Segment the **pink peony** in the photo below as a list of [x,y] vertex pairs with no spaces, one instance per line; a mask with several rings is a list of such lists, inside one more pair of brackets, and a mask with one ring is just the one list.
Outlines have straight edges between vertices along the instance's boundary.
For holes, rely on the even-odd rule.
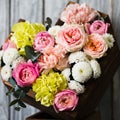
[[79,25],[75,24],[77,25],[64,25],[62,29],[60,30],[56,39],[56,43],[64,47],[68,52],[72,52],[77,51],[82,49],[86,42],[87,38],[85,32],[83,28],[83,26]]
[[47,32],[42,32],[38,33],[35,37],[34,42],[34,49],[38,51],[42,51],[47,47],[54,46],[54,42],[55,42],[54,38]]
[[3,44],[2,49],[4,51],[8,48],[17,48],[15,44],[16,43],[14,43],[10,40],[8,40]]
[[62,13],[60,17],[60,19],[64,22],[68,24],[72,24],[70,23],[75,24],[82,24],[90,21],[94,19],[97,14],[98,16],[98,12],[91,8],[85,3],[84,3],[80,5],[76,3],[74,4],[69,4],[66,8]]
[[65,91],[60,92],[57,94],[56,95],[54,101],[54,107],[56,111],[57,112],[67,110],[72,110],[70,111],[74,110],[78,103],[78,98],[76,94],[77,93],[71,90],[63,90]]
[[14,70],[13,68],[13,74],[12,72],[13,78],[16,80],[17,84],[21,87],[25,87],[33,85],[31,84],[34,83],[36,79],[39,75],[39,69],[37,64],[34,64],[30,61],[26,62],[28,63],[22,63],[18,64]]
[[104,22],[100,20],[97,20],[92,23],[93,24],[87,23],[85,24],[85,28],[87,33],[89,34],[93,33],[97,33],[102,35],[106,33],[107,33],[108,28],[110,24],[108,23],[104,23]]
[[87,44],[86,42],[86,45],[84,47],[84,51],[85,53],[93,58],[99,58],[103,56],[107,50],[108,49],[108,45],[107,44],[101,35],[97,34],[98,33],[94,33],[88,36],[88,38],[89,40]]

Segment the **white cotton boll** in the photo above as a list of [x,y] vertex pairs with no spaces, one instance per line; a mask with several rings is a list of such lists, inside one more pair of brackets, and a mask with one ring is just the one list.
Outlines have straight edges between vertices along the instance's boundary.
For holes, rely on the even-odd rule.
[[70,81],[70,77],[71,71],[70,73],[70,68],[67,68],[63,70],[62,73],[66,80],[69,81]]
[[100,65],[97,61],[93,59],[93,60],[90,61],[90,64],[92,68],[93,72],[93,78],[97,78],[100,77],[101,73],[101,70]]
[[82,85],[78,82],[73,80],[71,80],[68,84],[69,89],[74,90],[76,90],[74,91],[78,94],[80,94],[84,93],[85,89],[84,85]]
[[12,71],[10,67],[11,66],[6,65],[2,67],[1,72],[2,79],[8,81],[8,80],[12,75]]
[[20,63],[25,62],[25,59],[22,57],[20,56],[12,62],[12,68],[14,68]]
[[9,48],[4,52],[3,57],[3,61],[6,65],[10,65],[19,55],[18,51],[16,50],[18,49],[13,48]]
[[60,31],[61,27],[57,25],[55,26],[51,26],[53,27],[49,28],[48,33],[55,37],[56,37],[58,32]]
[[70,54],[68,60],[70,64],[73,63],[77,63],[83,61],[89,61],[85,53],[81,51],[76,51],[78,52],[74,52]]
[[114,44],[115,40],[114,41],[113,35],[112,35],[108,33],[107,33],[103,35],[103,39],[105,40],[109,48],[112,48]]
[[87,62],[79,62],[75,64],[72,69],[72,75],[74,79],[75,80],[79,82],[83,83],[87,81],[91,78],[92,74],[92,69],[89,63]]

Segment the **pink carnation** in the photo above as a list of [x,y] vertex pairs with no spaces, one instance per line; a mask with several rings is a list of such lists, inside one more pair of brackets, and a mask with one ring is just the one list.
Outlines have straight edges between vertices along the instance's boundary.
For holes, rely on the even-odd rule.
[[64,25],[62,29],[60,30],[56,39],[56,43],[64,47],[68,52],[72,52],[77,51],[82,49],[86,42],[87,38],[85,32],[83,28],[83,26],[79,25],[75,24],[77,25]]
[[62,13],[60,17],[60,19],[64,22],[68,23],[69,24],[73,23],[76,24],[80,24],[88,22],[94,19],[97,14],[98,16],[98,12],[91,8],[85,3],[84,3],[80,5],[76,3],[74,4],[69,4],[66,8]]
[[28,63],[22,63],[18,64],[18,67],[17,65],[15,69],[14,67],[13,74],[12,72],[13,77],[16,81],[17,83],[20,87],[24,87],[31,86],[35,81],[39,75],[39,69],[37,64],[34,64],[30,61],[26,62]]
[[60,92],[55,96],[54,103],[54,107],[56,111],[57,112],[67,110],[74,110],[78,103],[78,98],[76,94],[77,93],[71,90],[65,90],[61,92]]
[[52,46],[54,46],[54,42],[55,42],[54,38],[47,32],[42,32],[38,33],[35,37],[34,42],[34,49],[38,51],[42,51],[46,48]]
[[88,36],[88,40],[89,40],[87,44],[86,42],[86,45],[84,47],[84,51],[85,53],[93,58],[98,58],[102,57],[105,53],[107,51],[108,47],[107,43],[105,41],[102,36],[96,33],[94,33]]
[[87,23],[85,24],[85,28],[87,33],[89,34],[93,33],[97,33],[102,35],[106,33],[107,33],[108,28],[110,24],[108,23],[104,23],[104,22],[100,20],[97,20],[92,23],[93,24]]

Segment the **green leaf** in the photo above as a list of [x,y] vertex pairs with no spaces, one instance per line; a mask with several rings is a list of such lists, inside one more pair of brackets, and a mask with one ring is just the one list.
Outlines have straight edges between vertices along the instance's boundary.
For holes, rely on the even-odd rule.
[[22,101],[18,101],[18,103],[21,107],[26,108],[26,106]]
[[18,99],[13,100],[12,102],[10,102],[9,106],[11,106],[17,103],[18,101]]
[[46,23],[50,25],[52,24],[52,21],[50,17],[47,17],[45,23]]
[[12,77],[8,79],[10,80],[8,80],[13,87],[15,87],[17,84],[13,78]]
[[18,106],[19,107],[15,107],[16,112],[17,111],[20,111],[21,108]]
[[34,62],[38,59],[41,54],[42,53],[35,52],[33,47],[27,45],[26,47],[25,45],[25,49],[26,57],[27,59],[31,59],[32,61],[33,62]]
[[6,93],[7,96],[11,94],[13,91],[14,93],[14,89],[12,88],[7,92]]

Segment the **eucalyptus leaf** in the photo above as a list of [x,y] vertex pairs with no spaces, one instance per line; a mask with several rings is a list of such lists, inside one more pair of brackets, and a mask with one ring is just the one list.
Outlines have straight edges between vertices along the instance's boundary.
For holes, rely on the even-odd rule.
[[52,21],[50,17],[47,17],[45,23],[46,23],[50,25],[52,24]]
[[17,111],[20,111],[20,107],[18,106],[19,107],[15,107],[16,112]]
[[26,47],[25,45],[25,49],[26,57],[29,61],[30,58],[32,62],[34,62],[38,59],[41,54],[42,53],[35,52],[33,47],[27,45]]
[[10,102],[9,106],[11,106],[17,103],[18,101],[18,99],[13,100],[12,102]]
[[26,108],[26,106],[22,101],[18,101],[18,103],[21,107]]
[[13,87],[15,87],[17,84],[15,80],[11,77],[12,78],[8,78],[10,79],[8,80]]

